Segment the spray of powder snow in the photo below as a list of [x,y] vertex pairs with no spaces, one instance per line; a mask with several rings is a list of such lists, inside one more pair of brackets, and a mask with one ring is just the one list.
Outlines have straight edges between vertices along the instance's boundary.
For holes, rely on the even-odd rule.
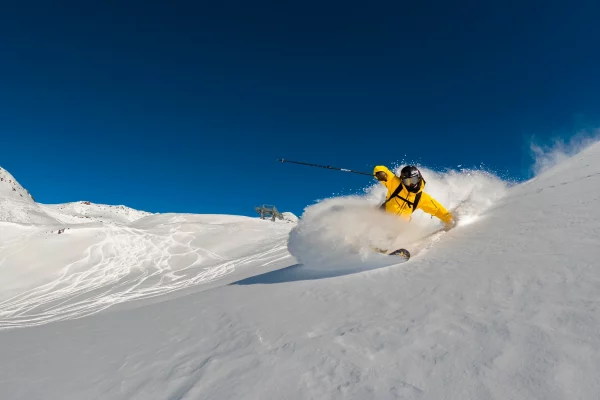
[[[403,247],[411,249],[411,244],[421,241],[430,234],[442,228],[441,222],[420,210],[415,212],[410,223],[396,216],[379,210],[377,206],[382,203],[386,195],[386,188],[376,183],[365,190],[365,196],[354,196],[338,197],[327,199],[307,208],[298,225],[291,233],[288,246],[290,251],[303,265],[306,270],[330,275],[347,273],[376,268],[397,263],[400,259],[372,252],[373,247],[392,250]],[[420,168],[427,182],[425,191],[431,195],[451,211],[456,207],[455,213],[459,218],[459,226],[473,222],[485,210],[506,193],[508,183],[490,173],[478,170],[467,170],[438,172]],[[398,169],[394,172],[399,175]]]
[[538,144],[532,140],[530,144],[531,155],[534,161],[532,168],[532,175],[537,176],[549,170],[558,165],[560,165],[567,159],[579,153],[593,144],[600,141],[600,129],[596,129],[591,131],[582,131],[568,138],[555,138],[548,144]]

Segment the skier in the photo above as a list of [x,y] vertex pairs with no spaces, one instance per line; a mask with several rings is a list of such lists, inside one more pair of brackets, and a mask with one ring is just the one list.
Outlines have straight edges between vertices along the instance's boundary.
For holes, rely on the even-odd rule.
[[374,174],[377,180],[387,188],[386,200],[380,207],[387,212],[398,215],[409,221],[413,212],[418,209],[438,218],[445,224],[446,229],[452,228],[455,224],[455,220],[451,213],[427,193],[423,191],[425,185],[425,181],[417,167],[408,165],[401,170],[400,178],[384,166],[376,166],[374,169]]

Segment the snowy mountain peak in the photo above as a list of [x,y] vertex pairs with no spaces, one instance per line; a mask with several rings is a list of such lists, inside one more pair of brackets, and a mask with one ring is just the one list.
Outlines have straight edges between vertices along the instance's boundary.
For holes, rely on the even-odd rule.
[[16,180],[7,170],[0,168],[0,222],[8,222],[26,224],[50,225],[58,223],[58,221],[44,212],[25,188],[19,184]]
[[0,197],[6,197],[13,198],[17,200],[26,201],[33,201],[33,198],[25,188],[19,184],[16,180],[8,171],[1,167],[0,168]]

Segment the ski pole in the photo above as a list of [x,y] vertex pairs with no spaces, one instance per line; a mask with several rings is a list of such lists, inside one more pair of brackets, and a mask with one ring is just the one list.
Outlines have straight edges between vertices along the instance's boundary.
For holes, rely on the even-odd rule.
[[351,170],[349,169],[341,168],[330,166],[314,164],[302,162],[286,160],[282,158],[277,160],[283,163],[285,162],[290,163],[309,166],[322,168],[327,169],[340,171],[345,172],[349,172],[351,173],[364,175],[373,176],[373,174],[369,173]]

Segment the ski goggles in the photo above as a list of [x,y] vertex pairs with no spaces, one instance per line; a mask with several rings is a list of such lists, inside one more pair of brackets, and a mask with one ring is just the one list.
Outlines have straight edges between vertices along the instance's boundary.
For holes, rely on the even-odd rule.
[[411,186],[415,185],[419,183],[421,178],[417,175],[414,175],[416,176],[402,178],[402,181],[405,186]]

